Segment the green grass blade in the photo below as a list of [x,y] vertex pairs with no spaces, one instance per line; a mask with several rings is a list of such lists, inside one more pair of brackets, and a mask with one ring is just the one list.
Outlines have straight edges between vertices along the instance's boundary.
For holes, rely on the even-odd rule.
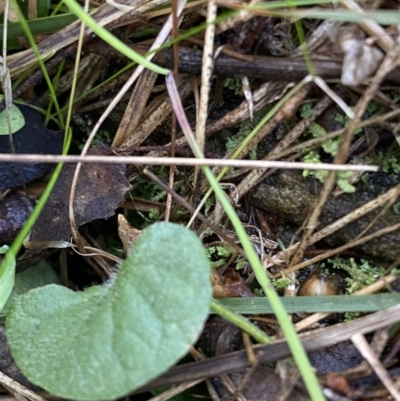
[[[242,244],[244,250],[260,285],[269,300],[289,346],[303,379],[310,396],[313,401],[321,401],[325,399],[303,346],[298,337],[290,318],[284,308],[279,297],[264,270],[257,254],[240,220],[226,195],[219,185],[210,168],[204,166],[203,171],[205,176],[209,182],[232,224]],[[176,116],[194,154],[198,158],[205,158],[195,140],[188,121],[184,112],[172,74],[169,74],[166,78],[167,87]]]
[[48,86],[51,98],[54,103],[55,107],[57,111],[58,118],[61,126],[64,127],[63,118],[56,95],[49,76],[43,60],[38,50],[36,43],[27,23],[27,21],[24,16],[16,0],[10,0],[13,8],[16,12],[19,18],[22,27],[32,49],[35,54],[44,77]]
[[[42,34],[47,34],[56,32],[62,29],[73,22],[78,18],[73,14],[64,14],[50,17],[39,18],[27,21],[27,25],[29,29],[33,35]],[[24,35],[25,31],[23,27],[20,22],[15,22],[7,24],[7,39],[17,38]],[[3,40],[3,26],[1,23],[0,28],[0,40]]]
[[97,35],[115,49],[134,61],[148,69],[156,73],[163,75],[167,75],[170,71],[155,64],[149,61],[145,58],[137,53],[124,43],[117,38],[105,28],[101,26],[88,14],[84,10],[75,0],[64,0],[65,4],[69,7],[71,11],[77,15],[79,19],[87,25]]
[[256,340],[262,344],[268,344],[272,341],[268,335],[249,321],[249,320],[240,315],[236,313],[231,309],[227,309],[226,305],[225,305],[218,300],[213,300],[211,304],[211,310],[225,319],[231,322],[254,338]]
[[[281,298],[281,302],[287,313],[334,313],[357,312],[374,312],[386,309],[400,303],[400,294],[392,293],[378,294],[358,296],[343,295],[341,296],[319,296],[285,297]],[[262,297],[255,297],[253,298],[234,298],[218,299],[219,304],[228,308],[233,312],[240,314],[269,314],[274,312],[270,300]]]

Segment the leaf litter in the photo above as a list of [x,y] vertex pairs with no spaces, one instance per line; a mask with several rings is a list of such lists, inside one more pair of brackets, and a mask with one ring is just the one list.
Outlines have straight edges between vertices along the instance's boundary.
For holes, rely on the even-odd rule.
[[[81,169],[78,181],[75,200],[73,206],[77,228],[96,219],[106,219],[114,215],[116,209],[124,200],[125,193],[130,189],[130,185],[125,176],[125,165],[85,164]],[[29,247],[33,248],[36,242],[40,242],[39,248],[43,248],[43,242],[50,241],[65,241],[71,237],[71,231],[68,210],[69,196],[75,165],[65,165],[55,187],[38,220],[32,230],[29,240]],[[100,143],[89,150],[88,154],[97,155],[104,155],[111,149]]]

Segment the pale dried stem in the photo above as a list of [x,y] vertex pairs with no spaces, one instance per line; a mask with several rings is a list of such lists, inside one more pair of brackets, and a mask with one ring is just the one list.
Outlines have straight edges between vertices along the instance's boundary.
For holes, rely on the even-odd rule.
[[[387,344],[389,337],[389,326],[378,330],[375,332],[372,340],[370,345],[373,351],[379,359],[380,358]],[[372,370],[370,366],[366,360],[365,360],[356,366],[348,369],[341,372],[341,374],[349,380],[353,378],[357,378],[361,376],[369,376],[372,374]]]
[[[344,128],[328,133],[322,137],[317,137],[293,146],[289,149],[283,150],[278,154],[275,155],[276,159],[282,158],[292,153],[300,151],[305,148],[314,148],[318,146],[323,142],[329,139],[333,139],[341,135],[345,132],[346,128]],[[380,115],[358,123],[355,128],[357,129],[366,127],[371,125],[383,123],[384,122],[399,115],[400,113],[400,108],[397,109],[382,115]]]
[[[325,227],[318,232],[312,235],[310,242],[312,244],[317,242],[330,235],[354,221],[365,215],[371,211],[383,205],[387,202],[390,202],[398,196],[400,192],[400,184],[380,196],[365,204],[359,208],[353,211],[347,215],[337,220],[333,223]],[[362,236],[360,235],[358,238]]]
[[350,339],[361,354],[368,362],[376,374],[380,379],[382,383],[390,393],[396,401],[400,401],[400,394],[390,376],[379,360],[362,334],[356,334]]
[[[59,50],[77,41],[79,36],[79,31],[81,23],[79,20],[42,41],[38,46],[38,50],[43,60],[46,60],[54,55]],[[9,66],[11,76],[15,76],[32,67],[37,65],[36,54],[30,49],[7,57],[7,62]],[[106,4],[104,4],[90,13],[91,17],[101,26],[105,26],[125,15],[126,11],[118,10]],[[139,0],[135,5],[137,14],[141,15],[147,12],[158,4],[164,4],[165,0],[147,2]],[[85,28],[85,35],[87,35],[92,31],[88,28]]]
[[122,119],[120,123],[116,134],[112,143],[112,148],[117,148],[133,134],[139,123],[147,102],[149,96],[157,77],[157,74],[147,69],[139,78],[137,84],[136,84],[126,108]]
[[399,185],[394,188],[396,190],[394,194],[393,195],[379,212],[377,215],[357,237],[358,238],[359,238],[365,235],[380,219],[392,206],[396,201],[398,197],[400,194],[400,189]]
[[46,399],[40,396],[34,392],[30,390],[16,381],[12,379],[8,376],[1,372],[0,373],[0,383],[11,389],[17,394],[18,394],[31,401],[46,401]]
[[[215,32],[215,26],[212,22],[215,20],[217,11],[217,6],[214,0],[210,0],[208,3],[207,14],[206,20],[208,24],[205,33],[204,47],[203,52],[201,82],[200,95],[195,136],[200,151],[204,154],[205,134],[205,130],[208,114],[208,108],[211,79],[212,75],[214,58],[213,51]],[[197,189],[199,182],[200,168],[196,166],[194,174],[194,188]]]
[[[119,153],[127,154],[131,153],[130,149],[133,147],[139,146],[154,130],[161,123],[171,114],[172,108],[171,102],[167,94],[162,95],[163,100],[153,112],[149,115],[147,119],[142,122],[132,135],[128,137],[126,141],[116,150]],[[179,93],[181,98],[186,98],[191,92],[191,80],[187,80],[181,84],[179,88]]]
[[[84,253],[84,244],[82,239],[79,234],[75,219],[74,208],[74,203],[78,179],[81,167],[81,163],[78,163],[75,170],[71,185],[71,191],[70,189],[68,208],[69,221],[72,235],[77,246],[80,251]],[[77,74],[79,67],[82,47],[85,29],[86,25],[82,22],[80,28],[80,32],[77,49],[74,70]],[[72,115],[73,99],[75,95],[76,83],[78,78],[76,74],[73,76],[73,80],[72,89],[70,94],[69,105],[70,109],[68,111],[66,125],[66,129],[69,130],[70,122]],[[89,8],[89,1],[85,0],[84,11],[87,12]]]
[[199,380],[183,383],[179,385],[173,387],[150,399],[148,400],[151,401],[166,401],[178,395],[188,389],[202,382],[204,380],[202,379]]
[[[255,15],[254,12],[245,9],[241,9],[237,14],[223,21],[218,24],[216,34],[218,35],[226,31],[235,27],[238,23],[242,23],[247,21]],[[224,7],[232,8],[232,4],[229,3],[229,1],[221,1],[221,0],[216,3]],[[262,2],[259,0],[254,0],[247,4],[249,7],[254,6]]]
[[265,169],[269,168],[296,169],[302,170],[306,169],[317,170],[354,171],[366,171],[375,172],[379,171],[379,166],[369,165],[334,165],[327,163],[322,163],[318,164],[314,163],[268,161],[246,160],[202,159],[190,158],[146,157],[148,156],[111,156],[89,155],[84,156],[80,155],[49,155],[35,154],[31,155],[27,154],[0,154],[0,162],[21,163],[56,163],[60,162],[67,163],[93,163],[116,164],[132,164],[163,165],[168,166],[172,164],[183,166],[203,166],[260,168]]

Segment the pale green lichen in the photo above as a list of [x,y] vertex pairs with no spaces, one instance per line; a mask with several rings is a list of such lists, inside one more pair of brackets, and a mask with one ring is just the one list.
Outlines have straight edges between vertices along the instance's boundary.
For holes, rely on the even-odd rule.
[[245,259],[240,259],[236,262],[235,267],[235,269],[238,270],[243,270],[248,264],[247,260]]
[[[349,171],[339,171],[336,176],[336,183],[341,190],[347,193],[353,193],[356,189],[350,182],[350,178],[352,177],[353,173]],[[321,143],[321,145],[325,152],[333,156],[335,156],[338,150],[342,138],[337,138],[335,139],[329,139]],[[319,153],[313,150],[304,149],[303,151],[304,155],[301,161],[308,163],[319,163],[321,162]],[[328,175],[328,171],[324,170],[303,170],[303,177],[313,176],[322,183],[325,181]],[[315,137],[320,137],[326,134],[325,128],[315,123],[310,125],[309,132]]]
[[291,280],[288,278],[279,278],[277,279],[272,279],[272,283],[275,288],[279,290],[282,290],[288,288],[288,287],[291,283]]
[[394,213],[399,214],[400,214],[400,202],[398,202],[394,204],[392,208],[393,208]]
[[242,86],[242,82],[240,78],[228,78],[224,81],[223,86],[235,92],[235,95],[238,95],[241,91]]
[[312,116],[313,104],[314,103],[308,102],[306,103],[305,103],[299,107],[299,112],[302,119],[307,119],[311,117]]
[[377,155],[382,171],[386,173],[393,173],[397,174],[400,173],[400,150],[397,146],[396,148],[386,150],[384,154],[384,152],[379,152]]
[[363,259],[362,258],[358,264],[354,258],[347,259],[339,258],[334,259],[327,259],[332,265],[333,268],[345,270],[350,275],[345,279],[346,283],[346,293],[351,294],[359,290],[365,286],[369,285],[373,283],[385,274],[385,269],[370,261]]
[[[261,120],[265,114],[265,110],[255,113],[253,120],[247,119],[240,124],[239,128],[237,133],[231,137],[227,139],[225,146],[228,153],[232,152],[235,149],[243,142],[243,140],[249,136],[256,126]],[[249,158],[252,160],[257,160],[257,145],[249,153]]]
[[206,251],[211,263],[211,267],[216,268],[218,268],[222,266],[231,258],[235,251],[230,247],[225,245],[215,245],[217,246],[212,246],[207,249]]

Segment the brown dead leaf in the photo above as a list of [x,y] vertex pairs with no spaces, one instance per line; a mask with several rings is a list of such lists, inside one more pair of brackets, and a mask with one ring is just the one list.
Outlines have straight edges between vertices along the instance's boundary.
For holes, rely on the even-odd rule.
[[350,390],[350,387],[346,377],[336,373],[329,373],[322,377],[321,380],[322,384],[340,394],[345,395],[349,394]]
[[[75,220],[77,227],[97,219],[106,219],[112,216],[117,208],[124,200],[124,193],[131,187],[125,176],[125,165],[91,164],[83,164],[78,180],[74,205]],[[68,210],[69,197],[72,180],[76,166],[75,164],[64,166],[59,178],[51,195],[34,227],[31,232],[29,248],[34,248],[34,242],[53,241],[62,241],[68,239],[71,234]],[[97,155],[104,155],[110,149],[100,142],[99,144],[89,150],[88,154]]]
[[211,278],[213,293],[213,298],[220,298],[243,297],[253,297],[254,293],[249,289],[240,275],[233,271],[233,269],[228,269],[226,273],[225,277],[222,277],[215,269],[211,269]]
[[118,216],[118,234],[122,242],[125,253],[129,254],[137,240],[138,240],[143,230],[137,229],[130,225],[130,224],[127,220],[124,215],[120,214]]

